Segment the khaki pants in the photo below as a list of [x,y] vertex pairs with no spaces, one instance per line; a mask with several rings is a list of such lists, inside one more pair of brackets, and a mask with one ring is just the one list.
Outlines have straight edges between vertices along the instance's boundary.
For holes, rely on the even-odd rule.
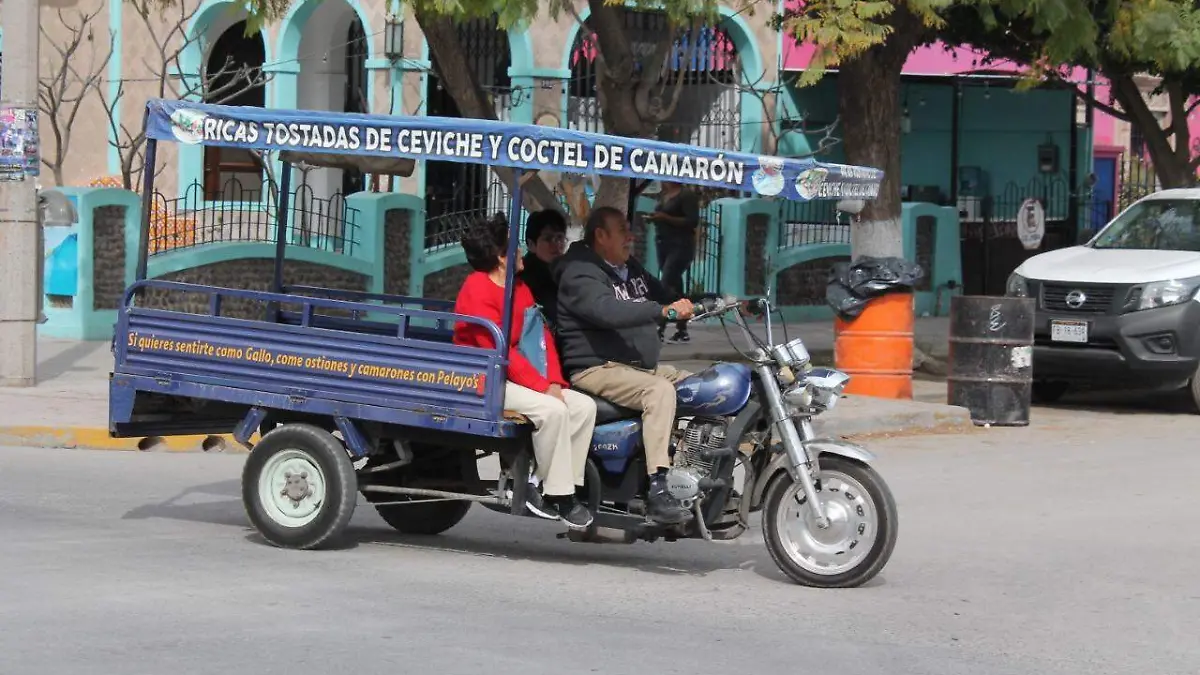
[[643,412],[643,433],[648,473],[653,474],[660,468],[670,468],[669,446],[671,433],[675,425],[676,395],[674,384],[692,374],[669,366],[660,365],[652,371],[615,363],[608,363],[576,373],[571,379],[573,385],[619,405]]
[[543,394],[508,381],[505,388],[504,408],[525,415],[535,427],[532,438],[536,467],[535,476],[543,482],[542,493],[548,497],[575,494],[575,487],[584,485],[585,466],[595,424],[596,404],[588,395],[569,389],[563,389],[564,402],[548,394]]

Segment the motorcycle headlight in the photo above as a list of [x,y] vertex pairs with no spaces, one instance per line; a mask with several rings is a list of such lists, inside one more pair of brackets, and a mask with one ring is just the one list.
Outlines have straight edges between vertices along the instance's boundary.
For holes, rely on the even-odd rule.
[[822,412],[833,408],[842,395],[844,389],[850,378],[840,371],[828,368],[814,368],[804,375],[803,380],[783,393],[784,402],[796,409]]
[[807,374],[806,381],[813,392],[813,405],[827,411],[833,407],[841,396],[850,378],[847,374],[832,368],[815,368]]
[[1027,279],[1014,271],[1008,278],[1006,286],[1006,295],[1012,297],[1029,297],[1029,292]]
[[1124,307],[1124,312],[1130,312],[1169,306],[1184,303],[1194,298],[1200,283],[1200,278],[1188,278],[1190,279],[1168,280],[1149,283],[1133,287],[1129,292]]

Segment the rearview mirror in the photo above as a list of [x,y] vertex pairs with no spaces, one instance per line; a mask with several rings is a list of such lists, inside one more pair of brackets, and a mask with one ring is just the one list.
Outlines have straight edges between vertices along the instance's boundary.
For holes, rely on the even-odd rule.
[[1086,228],[1078,230],[1076,241],[1077,246],[1085,244],[1095,236],[1096,232],[1095,230]]

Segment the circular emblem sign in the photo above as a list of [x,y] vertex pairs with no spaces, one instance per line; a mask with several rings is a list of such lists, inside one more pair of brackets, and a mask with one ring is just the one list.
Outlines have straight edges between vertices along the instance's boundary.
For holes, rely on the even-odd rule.
[[1017,236],[1026,250],[1034,250],[1039,248],[1045,233],[1045,210],[1039,201],[1031,198],[1024,201],[1019,208],[1017,215]]

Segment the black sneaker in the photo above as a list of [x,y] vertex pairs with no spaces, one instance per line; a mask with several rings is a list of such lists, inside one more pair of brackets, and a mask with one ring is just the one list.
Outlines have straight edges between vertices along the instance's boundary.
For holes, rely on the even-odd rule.
[[677,330],[671,338],[670,341],[672,343],[686,343],[690,342],[690,336],[687,331]]
[[590,511],[573,495],[567,495],[560,497],[556,496],[548,498],[553,501],[553,507],[570,529],[583,530],[589,527],[593,521],[593,517]]
[[690,517],[691,513],[667,492],[665,475],[655,474],[651,479],[647,497],[647,515],[654,521],[660,524],[669,525],[684,523]]
[[550,520],[559,520],[560,517],[555,509],[551,506],[547,504],[538,487],[531,483],[527,485],[526,494],[526,507],[529,511],[538,516]]

